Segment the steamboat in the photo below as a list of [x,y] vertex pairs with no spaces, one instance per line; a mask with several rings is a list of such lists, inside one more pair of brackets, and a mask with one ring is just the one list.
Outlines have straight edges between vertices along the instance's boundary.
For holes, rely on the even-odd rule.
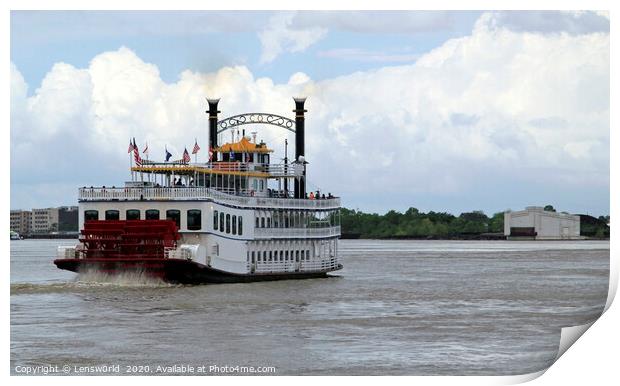
[[[157,162],[137,159],[131,166],[131,179],[121,187],[81,187],[78,194],[79,210],[80,243],[70,247],[59,247],[55,264],[58,268],[76,272],[95,270],[110,274],[137,272],[160,278],[168,282],[188,284],[238,282],[323,277],[328,273],[342,268],[338,255],[338,239],[340,235],[340,198],[318,192],[306,192],[305,127],[305,98],[295,98],[294,119],[267,113],[246,113],[219,120],[218,99],[208,99],[209,162],[190,162],[189,156],[179,161]],[[286,155],[282,163],[271,163],[272,150],[263,141],[256,143],[256,136],[233,135],[243,125],[273,125],[295,134],[295,158],[290,163]],[[219,144],[218,139],[228,129],[233,133],[231,142]]]

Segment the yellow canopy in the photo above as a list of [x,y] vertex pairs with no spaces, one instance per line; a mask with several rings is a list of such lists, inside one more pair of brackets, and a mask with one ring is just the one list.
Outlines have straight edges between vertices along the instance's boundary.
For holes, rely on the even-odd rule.
[[226,143],[219,147],[214,150],[217,152],[234,152],[239,153],[243,152],[250,153],[264,153],[273,152],[273,150],[267,148],[267,147],[264,143],[258,144],[250,142],[248,138],[243,137],[240,141],[233,143]]

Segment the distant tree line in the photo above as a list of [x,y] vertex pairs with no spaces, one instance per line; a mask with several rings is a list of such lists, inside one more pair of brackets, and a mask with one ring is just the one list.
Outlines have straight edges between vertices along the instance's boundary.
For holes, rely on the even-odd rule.
[[[344,208],[341,211],[341,232],[344,237],[377,238],[422,238],[455,239],[489,237],[493,234],[503,234],[504,228],[504,212],[498,212],[489,217],[482,211],[463,212],[458,216],[445,212],[436,212],[432,211],[425,213],[411,207],[403,213],[392,210],[383,215]],[[581,234],[585,236],[602,238],[609,237],[608,216],[597,219],[588,215],[587,218],[582,217],[581,226]]]
[[609,215],[605,216],[600,216],[597,218],[587,215],[580,215],[580,231],[581,235],[593,238],[610,238],[610,228],[607,224],[609,223],[610,219]]
[[462,213],[458,217],[446,212],[437,212],[431,211],[426,214],[413,207],[402,213],[392,210],[382,215],[343,208],[341,212],[341,220],[342,232],[345,236],[349,235],[364,238],[467,238],[485,233],[498,233],[503,232],[504,214],[500,212],[489,217],[481,211],[477,211]]

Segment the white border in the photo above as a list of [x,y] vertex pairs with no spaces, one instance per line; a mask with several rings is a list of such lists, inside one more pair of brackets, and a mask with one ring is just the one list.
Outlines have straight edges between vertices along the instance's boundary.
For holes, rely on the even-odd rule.
[[[267,0],[259,2],[233,0],[205,3],[196,1],[178,0],[173,2],[156,0],[144,3],[114,0],[85,2],[62,0],[53,3],[29,0],[19,1],[10,0],[5,3],[7,8],[2,16],[4,42],[2,52],[5,67],[0,76],[4,85],[9,85],[10,31],[10,9],[117,9],[121,10],[138,9],[148,5],[153,9],[212,9],[216,10],[251,9],[399,9],[435,10],[440,9],[471,10],[498,9],[592,9],[610,10],[610,15],[615,15],[617,6],[615,2],[598,0],[584,1],[567,0],[562,2],[540,1],[504,1],[500,3],[477,0],[464,3],[455,1],[437,0],[431,2],[386,0],[375,2],[313,0],[308,2]],[[613,384],[618,379],[617,362],[620,316],[617,305],[610,307],[618,285],[618,233],[612,228],[611,253],[611,279],[606,312],[582,338],[543,375],[534,382],[541,385]],[[413,382],[424,384],[469,384],[476,385],[513,383],[526,381],[542,374],[542,373],[513,377],[395,377],[386,378],[353,377],[345,379],[333,377],[317,379],[306,377],[291,379],[287,377],[259,377],[249,380],[260,384],[271,384],[325,382],[342,384],[343,382],[368,383],[378,381],[409,385]],[[10,276],[9,241],[1,238],[4,252],[4,295],[1,302],[5,311],[3,321],[4,328],[5,366],[3,374],[11,384],[29,384],[40,381],[53,385],[80,384],[86,382],[84,378],[48,377],[42,380],[25,377],[9,377],[10,320],[9,316]],[[618,177],[617,173],[619,146],[617,133],[611,129],[610,139],[611,147],[611,217],[615,219],[618,212]],[[2,114],[4,118],[3,143],[4,149],[0,154],[6,165],[10,165],[9,133],[10,117],[10,87],[3,93]],[[224,384],[235,383],[240,379],[223,377],[205,379],[192,377],[174,378],[183,382],[204,385],[206,381]],[[133,377],[113,380],[113,382],[136,382],[154,384],[168,384],[173,380],[167,377]],[[3,189],[3,203],[1,217],[9,218],[10,189]],[[617,78],[612,70],[611,75],[611,95],[610,106],[617,106]],[[106,377],[89,377],[87,383],[106,385],[112,380]],[[611,38],[611,69],[617,68],[616,50]],[[615,127],[617,113],[611,108],[611,127]],[[6,167],[3,181],[10,181],[10,168]],[[611,22],[611,36],[617,35],[615,25]],[[3,224],[4,234],[8,234],[8,221]]]

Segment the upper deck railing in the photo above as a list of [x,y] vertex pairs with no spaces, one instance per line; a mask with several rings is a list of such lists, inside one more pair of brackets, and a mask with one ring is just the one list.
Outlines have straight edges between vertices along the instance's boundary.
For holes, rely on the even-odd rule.
[[235,161],[229,162],[222,161],[205,163],[190,163],[174,162],[166,163],[143,161],[142,166],[132,168],[138,171],[158,173],[159,172],[170,172],[181,173],[189,170],[198,172],[211,173],[246,173],[250,174],[255,173],[259,173],[264,174],[269,177],[300,177],[303,173],[304,166],[299,163],[275,164],[240,162]]
[[336,209],[340,207],[340,198],[312,199],[277,198],[271,197],[263,197],[241,196],[229,194],[205,187],[132,187],[118,188],[96,187],[79,188],[78,200],[82,202],[95,201],[146,201],[191,200],[214,200],[226,204],[245,207],[270,208],[295,209]]

